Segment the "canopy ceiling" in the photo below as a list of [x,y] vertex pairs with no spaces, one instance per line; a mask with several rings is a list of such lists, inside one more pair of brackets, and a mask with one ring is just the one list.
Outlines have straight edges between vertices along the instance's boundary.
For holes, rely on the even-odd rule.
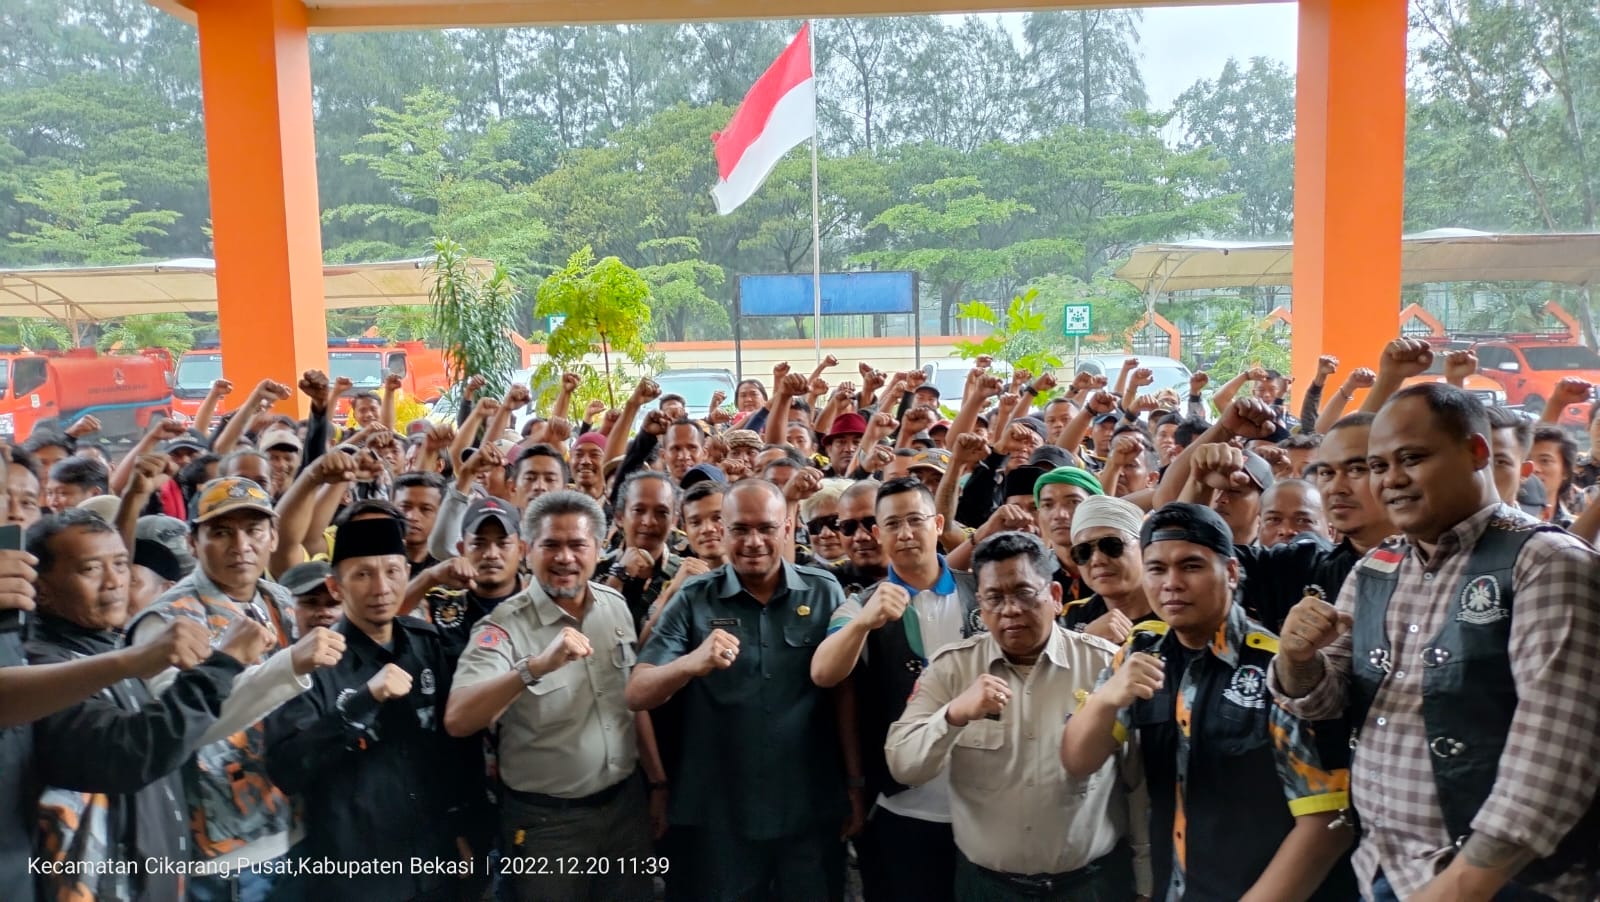
[[[1600,274],[1600,233],[1563,233],[1536,235],[1499,234],[1460,229],[1439,229],[1402,238],[1402,284],[1472,281],[1503,282],[1543,282],[1580,285],[1593,283]],[[1115,275],[1149,294],[1184,290],[1291,285],[1293,270],[1293,249],[1290,243],[1194,241],[1138,247]]]
[[[150,264],[78,268],[0,269],[0,316],[50,318],[79,323],[140,314],[174,312],[198,313],[218,310],[214,260],[203,258],[189,258]],[[324,290],[328,309],[399,304],[426,304],[432,279],[430,258],[372,263],[330,265],[324,266]],[[474,259],[469,265],[485,275],[493,268],[488,261]]]

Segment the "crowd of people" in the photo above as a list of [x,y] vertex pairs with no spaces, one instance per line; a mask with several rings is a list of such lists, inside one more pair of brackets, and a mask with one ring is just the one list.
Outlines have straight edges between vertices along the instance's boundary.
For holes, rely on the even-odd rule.
[[1341,362],[1326,356],[1291,416],[1288,378],[1267,369],[1152,393],[1152,373],[1130,358],[1116,378],[997,372],[978,358],[953,412],[920,372],[796,373],[785,363],[698,411],[642,379],[621,408],[573,407],[576,375],[518,431],[507,427],[534,401],[526,385],[492,398],[473,377],[454,422],[396,422],[398,378],[369,393],[311,370],[297,384],[311,411],[304,421],[279,413],[294,391],[269,379],[240,399],[219,379],[192,427],[161,420],[121,456],[94,441],[93,419],[0,448],[0,899],[120,900],[840,900],[859,891],[866,900],[1166,900],[1172,902],[1595,900],[1600,889],[1600,712],[1589,693],[1600,679],[1599,465],[1552,418],[1593,388],[1568,379],[1537,424],[1461,389],[1472,352],[1449,352],[1442,381],[1420,381],[1437,352],[1403,337],[1329,391]]

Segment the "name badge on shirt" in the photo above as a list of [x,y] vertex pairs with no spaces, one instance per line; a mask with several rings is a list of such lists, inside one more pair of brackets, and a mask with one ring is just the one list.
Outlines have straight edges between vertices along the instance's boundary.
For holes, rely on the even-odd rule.
[[739,618],[720,618],[710,620],[710,625],[712,629],[720,629],[729,630],[736,629],[740,624]]

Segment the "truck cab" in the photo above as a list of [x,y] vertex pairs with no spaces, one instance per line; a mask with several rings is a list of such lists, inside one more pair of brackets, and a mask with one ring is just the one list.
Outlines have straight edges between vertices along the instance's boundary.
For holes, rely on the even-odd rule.
[[89,348],[30,354],[18,348],[0,348],[0,435],[23,440],[39,427],[62,430],[84,415],[93,415],[101,421],[101,436],[115,440],[133,438],[145,430],[154,417],[170,415],[172,400],[168,383],[171,357],[163,351],[133,354],[100,354]]

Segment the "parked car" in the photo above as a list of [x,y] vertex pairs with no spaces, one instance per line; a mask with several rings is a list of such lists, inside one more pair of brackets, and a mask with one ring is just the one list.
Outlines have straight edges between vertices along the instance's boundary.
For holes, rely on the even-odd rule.
[[[932,361],[923,364],[921,368],[929,383],[940,391],[940,406],[959,411],[963,399],[966,377],[975,365],[973,360],[952,358]],[[997,360],[989,369],[990,373],[1005,380],[1012,374],[1012,367],[1007,363]]]
[[[1570,339],[1533,334],[1516,334],[1478,342],[1473,346],[1478,358],[1479,372],[1500,385],[1504,393],[1504,403],[1535,415],[1542,413],[1557,382],[1569,377],[1600,384],[1600,354]],[[1593,401],[1568,406],[1559,417],[1560,425],[1583,428],[1587,426],[1589,412]]]
[[701,418],[707,415],[713,395],[719,391],[723,393],[725,406],[733,403],[735,392],[735,379],[731,370],[715,368],[668,369],[653,377],[663,395],[674,394],[684,397],[687,412],[694,418]]
[[[1138,355],[1139,368],[1151,368],[1155,382],[1142,391],[1152,393],[1169,388],[1179,391],[1180,397],[1187,397],[1189,381],[1193,373],[1182,363],[1174,358]],[[1108,386],[1114,386],[1125,360],[1134,355],[1122,354],[1097,355],[1080,355],[1074,374],[1086,373],[1107,378]]]

